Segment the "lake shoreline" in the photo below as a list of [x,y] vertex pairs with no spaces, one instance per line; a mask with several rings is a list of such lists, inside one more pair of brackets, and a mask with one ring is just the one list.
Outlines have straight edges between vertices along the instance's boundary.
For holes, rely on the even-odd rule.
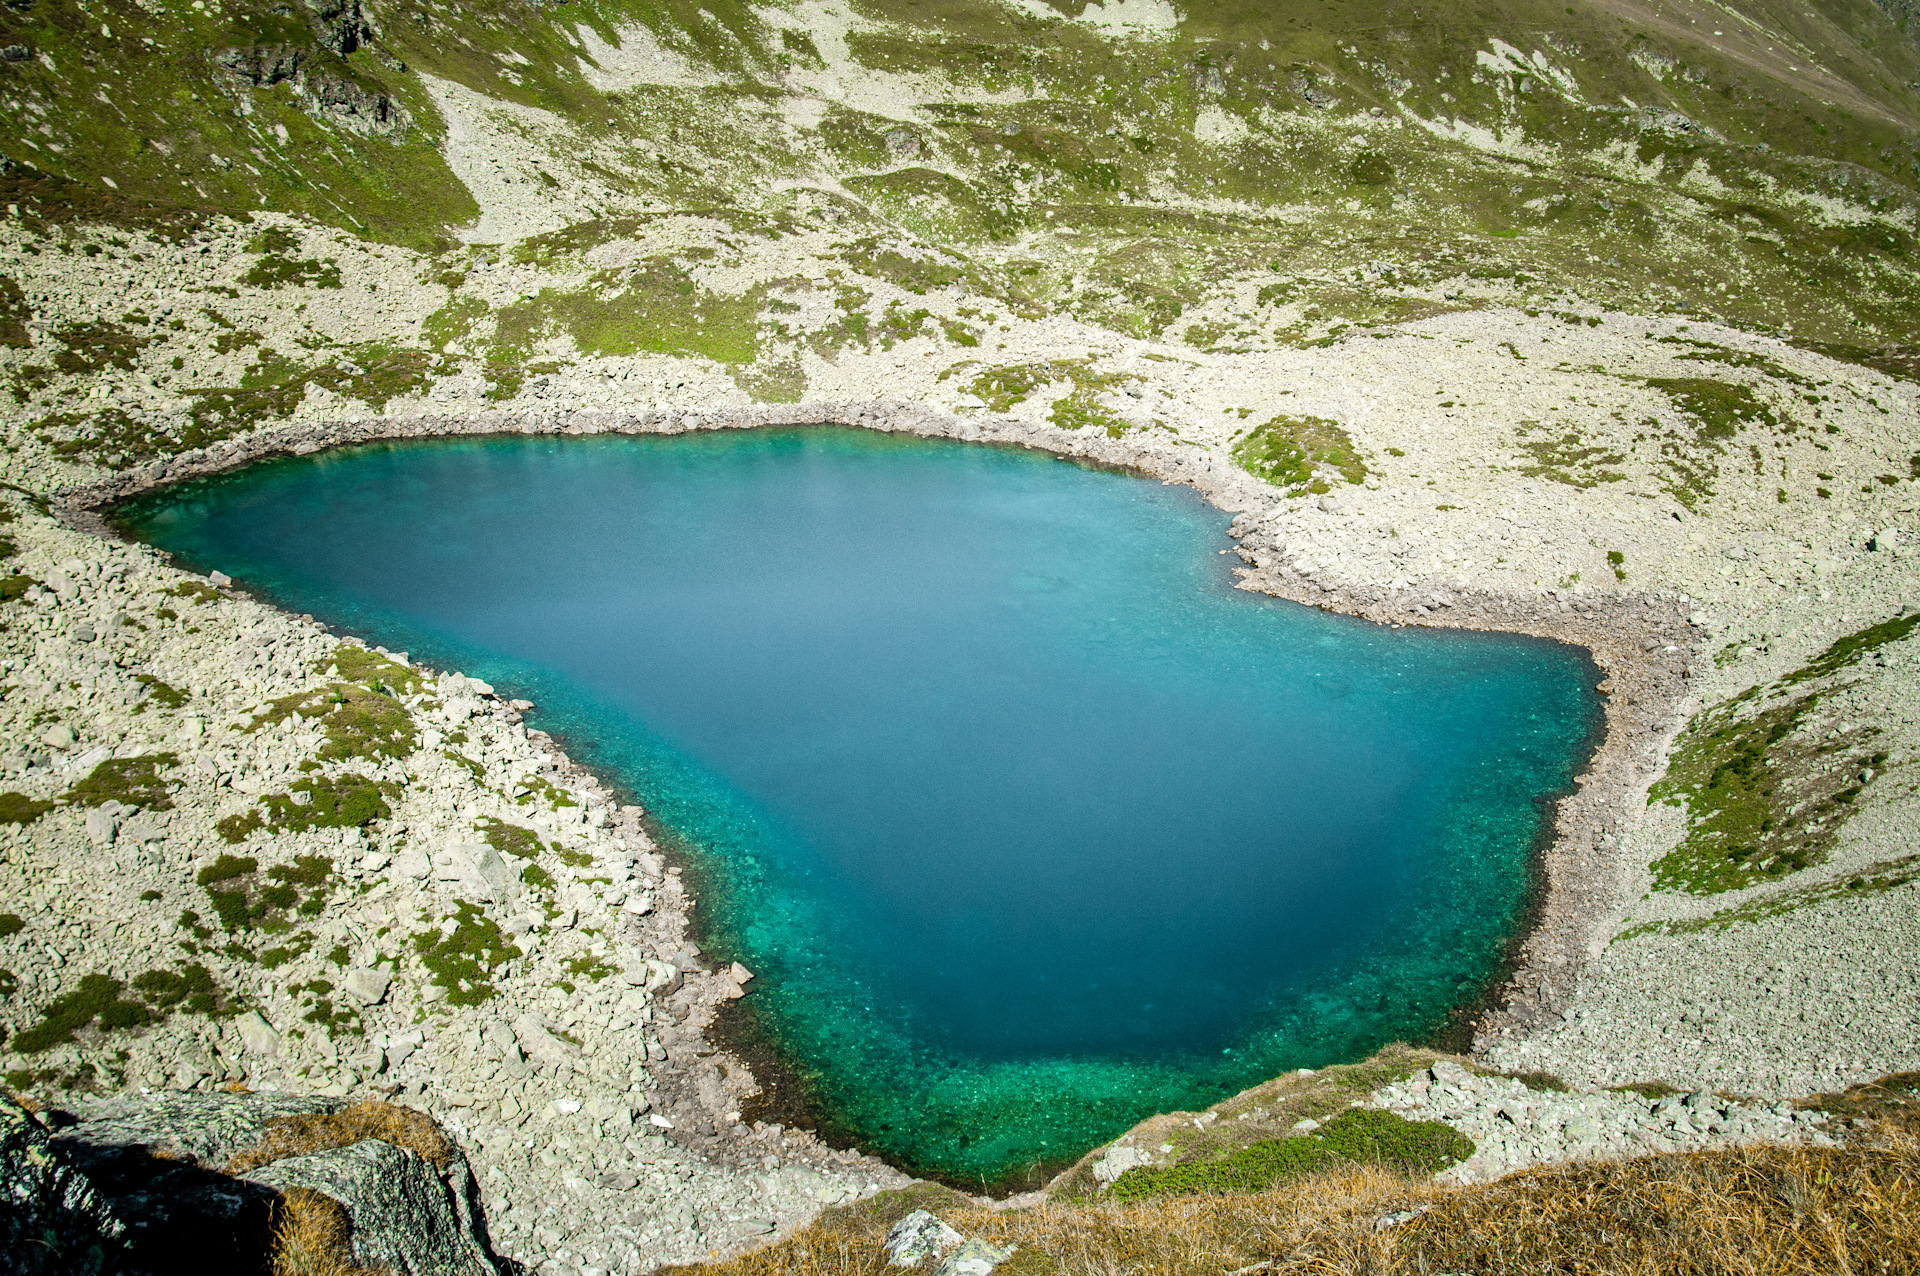
[[1340,500],[1293,500],[1235,467],[1200,463],[1175,446],[1128,437],[1114,439],[1009,419],[947,416],[913,403],[804,404],[697,411],[516,413],[295,422],[130,469],[98,483],[66,487],[52,497],[58,516],[75,529],[118,538],[110,519],[113,506],[159,489],[279,457],[350,446],[436,438],[526,435],[674,434],[703,430],[834,425],[942,439],[1045,450],[1066,459],[1192,487],[1213,506],[1238,515],[1231,533],[1240,541],[1237,587],[1378,623],[1523,634],[1583,647],[1601,674],[1602,723],[1568,789],[1550,800],[1536,845],[1527,911],[1489,985],[1436,1034],[1477,1053],[1552,1022],[1571,1000],[1580,969],[1622,908],[1618,829],[1631,809],[1643,806],[1666,741],[1677,726],[1696,635],[1680,599],[1608,592],[1577,608],[1557,591],[1466,590],[1436,582],[1382,582],[1293,567],[1266,552],[1276,541],[1275,529],[1288,516],[1338,520]]

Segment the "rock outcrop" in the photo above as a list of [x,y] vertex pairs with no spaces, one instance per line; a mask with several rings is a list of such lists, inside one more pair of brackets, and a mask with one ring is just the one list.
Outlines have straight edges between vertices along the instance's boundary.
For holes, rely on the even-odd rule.
[[87,1100],[37,1116],[9,1097],[0,1096],[0,1236],[7,1273],[79,1273],[253,1270],[280,1247],[300,1242],[288,1224],[287,1204],[306,1193],[318,1194],[347,1224],[326,1240],[340,1249],[329,1257],[406,1276],[496,1276],[507,1268],[491,1253],[474,1178],[460,1149],[425,1115],[392,1105],[251,1093],[171,1094]]
[[91,1273],[103,1271],[126,1229],[87,1178],[53,1150],[47,1129],[32,1113],[11,1097],[0,1093],[0,1270],[9,1273]]

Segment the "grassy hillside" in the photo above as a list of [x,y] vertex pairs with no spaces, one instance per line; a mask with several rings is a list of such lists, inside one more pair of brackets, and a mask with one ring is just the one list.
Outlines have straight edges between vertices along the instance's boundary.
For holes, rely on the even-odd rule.
[[[1434,308],[1407,291],[1459,272],[1577,291],[1602,303],[1672,306],[1863,348],[1905,343],[1913,328],[1920,53],[1909,32],[1868,0],[1802,7],[1535,3],[1244,4],[1008,5],[986,0],[878,0],[853,6],[613,3],[196,3],[39,0],[0,9],[6,198],[27,218],[180,222],[208,212],[288,211],[375,240],[448,255],[481,210],[450,164],[446,94],[472,93],[511,110],[531,149],[503,180],[572,199],[570,223],[697,206],[779,214],[796,186],[829,191],[860,221],[954,252],[989,297],[1073,314],[1139,336],[1165,332],[1223,275],[1268,273],[1257,303],[1305,340],[1340,322],[1392,321]],[[1208,349],[1246,346],[1255,325],[1213,322],[1173,330]]]

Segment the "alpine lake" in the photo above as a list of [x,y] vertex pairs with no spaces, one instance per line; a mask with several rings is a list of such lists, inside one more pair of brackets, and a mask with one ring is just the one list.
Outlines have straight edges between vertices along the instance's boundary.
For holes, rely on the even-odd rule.
[[1534,851],[1551,799],[1568,788],[1599,728],[1598,672],[1581,649],[1521,636],[1378,626],[1234,589],[1227,521],[1193,492],[1033,452],[822,427],[631,437],[496,437],[370,446],[279,460],[147,496],[115,511],[120,528],[200,571],[219,569],[277,605],[536,702],[530,721],[633,795],[699,887],[702,946],[755,971],[750,1030],[803,1090],[815,1119],[906,1169],[980,1187],[1069,1161],[1154,1112],[1197,1109],[1289,1069],[1355,1060],[1390,1041],[1430,1038],[1486,990],[1527,911]]

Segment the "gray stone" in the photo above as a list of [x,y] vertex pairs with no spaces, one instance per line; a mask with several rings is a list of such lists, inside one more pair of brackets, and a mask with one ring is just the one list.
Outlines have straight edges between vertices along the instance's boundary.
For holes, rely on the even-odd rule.
[[366,1266],[384,1265],[399,1276],[497,1276],[499,1270],[477,1232],[477,1215],[471,1199],[471,1178],[461,1157],[450,1170],[450,1183],[415,1152],[378,1140],[366,1140],[347,1147],[278,1161],[243,1177],[279,1192],[302,1186],[340,1201],[352,1223],[352,1244],[356,1260]]
[[248,1054],[275,1057],[279,1051],[279,1035],[258,1011],[252,1011],[235,1018],[234,1025]]
[[1104,1187],[1110,1185],[1131,1169],[1149,1162],[1149,1158],[1135,1148],[1118,1146],[1109,1149],[1105,1156],[1094,1162],[1091,1167],[1092,1176]]
[[93,844],[103,846],[112,844],[117,827],[117,822],[114,817],[103,810],[96,809],[88,812],[85,822],[87,836]]
[[378,1004],[386,995],[393,975],[388,970],[356,968],[348,971],[342,981],[343,988],[364,1005]]
[[504,904],[512,903],[517,897],[518,875],[490,845],[471,843],[462,843],[450,846],[441,858],[447,861],[436,866],[435,875],[439,880],[455,883],[460,890],[476,897]]
[[530,1014],[523,1014],[514,1021],[513,1028],[519,1046],[530,1059],[553,1066],[569,1067],[581,1056],[578,1048],[556,1036]]
[[56,724],[46,728],[41,734],[40,741],[50,747],[62,749],[70,748],[77,743],[78,737],[71,727],[61,724]]
[[916,1210],[896,1222],[887,1234],[885,1245],[891,1266],[916,1267],[929,1258],[940,1258],[963,1244],[963,1236],[926,1210]]
[[129,821],[121,827],[116,840],[122,843],[138,845],[165,840],[166,833],[149,818]]
[[1013,1254],[1014,1247],[1001,1248],[976,1238],[967,1240],[935,1269],[934,1276],[990,1276],[991,1272]]

